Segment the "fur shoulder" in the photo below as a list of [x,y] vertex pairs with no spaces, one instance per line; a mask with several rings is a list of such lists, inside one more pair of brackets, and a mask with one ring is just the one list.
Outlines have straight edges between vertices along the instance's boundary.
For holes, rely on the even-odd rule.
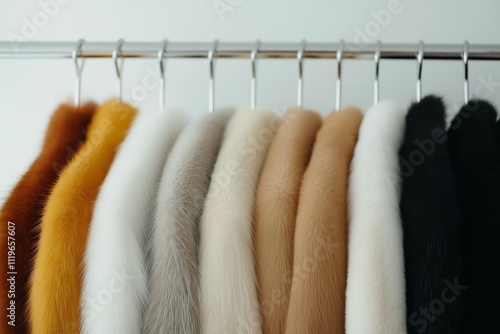
[[[480,181],[487,182],[484,174],[491,170],[492,164],[494,160],[496,147],[497,126],[496,122],[497,116],[497,111],[490,103],[484,100],[472,100],[462,107],[459,112],[454,118],[448,133],[451,156],[456,169],[460,177],[470,177],[472,182],[474,178]],[[477,163],[479,158],[482,162],[481,164]]]

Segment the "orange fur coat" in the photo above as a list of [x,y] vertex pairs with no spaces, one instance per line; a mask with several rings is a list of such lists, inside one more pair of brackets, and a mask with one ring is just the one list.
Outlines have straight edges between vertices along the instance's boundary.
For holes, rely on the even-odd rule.
[[[58,107],[52,116],[47,129],[43,145],[39,155],[11,192],[0,211],[0,273],[0,305],[1,311],[0,332],[5,334],[16,333],[24,334],[29,332],[27,307],[29,278],[32,271],[32,263],[39,237],[39,225],[47,198],[60,173],[64,168],[85,140],[88,126],[96,108],[95,103],[88,103],[78,108],[64,104]],[[9,268],[7,260],[9,248],[15,258],[14,268]],[[10,276],[7,272],[16,272],[15,279],[15,293],[10,288]],[[11,312],[8,308],[12,310],[12,317],[7,317]]]
[[113,160],[116,151],[135,116],[136,112],[133,108],[123,103],[113,100],[104,104],[98,109],[89,126],[87,140],[61,174],[47,201],[41,224],[41,232],[38,252],[35,260],[29,302],[32,333],[80,333],[80,298],[82,279],[82,260],[94,203],[100,187]]

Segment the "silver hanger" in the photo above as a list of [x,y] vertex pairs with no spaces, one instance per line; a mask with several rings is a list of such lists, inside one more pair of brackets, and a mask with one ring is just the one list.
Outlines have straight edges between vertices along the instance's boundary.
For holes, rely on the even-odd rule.
[[212,113],[214,112],[215,99],[214,82],[214,61],[216,57],[217,48],[218,44],[218,40],[214,40],[212,47],[212,49],[208,51],[209,71],[209,112]]
[[421,83],[423,65],[424,53],[424,42],[420,40],[419,45],[419,50],[416,57],[417,59],[417,67],[418,65],[417,72],[416,93],[416,101],[419,102],[421,101],[422,93],[422,81]]
[[164,57],[168,43],[169,42],[165,39],[162,43],[162,48],[159,50],[158,55],[160,79],[159,103],[159,107],[160,111],[164,111],[165,109],[165,72]]
[[80,105],[81,93],[81,77],[85,61],[84,57],[79,64],[78,57],[81,53],[82,46],[84,43],[84,39],[80,39],[72,53],[72,58],[75,66],[76,72],[75,90],[74,99],[74,103],[75,107],[79,107]]
[[297,105],[298,107],[302,107],[303,101],[303,55],[305,50],[306,44],[307,43],[305,39],[302,42],[301,46],[297,53],[297,57],[299,68],[298,78],[297,93]]
[[[117,76],[117,93],[116,93],[119,99],[119,101],[122,101],[122,73],[124,61],[124,57],[120,57],[122,53],[122,47],[124,43],[124,39],[119,39],[114,50],[113,49],[112,58],[114,62],[114,63]],[[120,62],[119,60],[118,58],[120,58]]]
[[378,39],[376,46],[375,55],[374,53],[375,68],[375,72],[374,91],[374,105],[377,105],[379,101],[379,67],[381,52],[381,43]]
[[250,56],[251,64],[251,75],[252,73],[251,82],[251,90],[250,103],[251,109],[255,109],[256,107],[256,60],[260,46],[261,42],[257,39],[255,47],[252,51]]
[[464,47],[462,55],[462,57],[464,64],[465,79],[464,80],[464,101],[466,105],[469,101],[469,77],[468,72],[469,48],[469,44],[467,40],[464,43]]
[[344,47],[344,42],[342,39],[339,44],[339,47],[336,54],[337,64],[337,72],[336,91],[336,95],[335,108],[338,112],[340,110],[341,102],[341,90],[342,86],[341,69],[343,57]]

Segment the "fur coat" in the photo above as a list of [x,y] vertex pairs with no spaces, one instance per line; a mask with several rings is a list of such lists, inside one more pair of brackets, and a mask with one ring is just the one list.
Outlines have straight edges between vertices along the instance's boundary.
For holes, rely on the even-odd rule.
[[496,122],[498,115],[494,107],[486,101],[480,100],[471,100],[467,105],[463,106],[453,120],[449,133],[449,144],[453,167],[455,171],[458,195],[462,217],[462,236],[465,283],[459,287],[465,300],[464,333],[498,333],[498,316],[500,312],[500,287],[498,283],[500,279],[500,264],[499,260],[500,248],[500,137],[499,126]]
[[290,302],[287,316],[286,333],[343,333],[345,326],[345,297],[347,274],[347,197],[349,170],[363,114],[360,110],[351,107],[330,113],[317,134],[310,162],[305,172],[300,192],[294,241],[293,276],[291,282]]
[[235,114],[226,127],[219,156],[215,164],[200,224],[199,266],[200,274],[201,332],[207,334],[233,333],[231,334],[248,333],[258,334],[262,332],[260,308],[258,301],[254,251],[252,222],[255,200],[255,194],[261,171],[269,147],[281,120],[270,112],[258,110],[240,110]]
[[150,274],[150,299],[145,316],[145,332],[153,334],[160,333],[173,333],[196,334],[200,332],[198,249],[198,226],[209,185],[212,171],[217,157],[225,127],[233,112],[229,110],[221,110],[197,120],[188,125],[182,132],[174,145],[164,169],[161,179],[152,229],[148,240],[150,253],[149,262]]
[[293,246],[299,193],[303,175],[310,159],[317,132],[322,123],[321,117],[315,112],[302,109],[292,109],[286,113],[269,150],[258,186],[256,196],[254,224],[255,232],[256,267],[259,286],[259,298],[262,314],[262,325],[264,334],[277,334],[284,333],[287,314],[293,265]]
[[398,153],[403,140],[405,125],[405,112],[394,103],[389,101],[382,101],[367,112],[360,129],[359,138],[354,154],[349,181],[349,251],[346,299],[346,334],[397,334],[406,333],[406,314],[403,239],[399,207],[400,197],[400,173],[398,159]]
[[[47,201],[42,220],[38,253],[35,258],[29,302],[30,308],[30,318],[33,334],[60,333],[80,333],[80,300],[83,271],[83,257],[95,199],[113,160],[117,148],[125,136],[136,112],[132,107],[120,102],[112,100],[99,107],[90,123],[86,141],[75,156],[62,172]],[[109,294],[101,297],[103,302],[108,300]]]
[[[403,230],[406,288],[407,322],[408,333],[453,333],[462,334],[463,304],[464,297],[452,288],[454,284],[464,284],[462,264],[460,233],[461,220],[455,182],[448,150],[447,134],[445,128],[445,108],[441,99],[433,96],[428,96],[411,106],[406,117],[406,127],[404,141],[400,151],[400,168],[402,179],[402,192],[400,205]],[[429,317],[421,313],[423,309],[428,311]]]
[[[5,334],[18,333],[23,334],[29,332],[28,311],[28,304],[29,280],[32,270],[32,265],[39,238],[39,226],[46,201],[49,194],[59,175],[78,150],[85,140],[88,126],[97,106],[93,103],[87,103],[78,108],[65,104],[61,105],[53,114],[47,129],[43,145],[40,154],[13,189],[0,211],[0,252],[1,264],[0,295],[2,314],[11,312],[6,310],[10,305],[10,300],[15,300],[15,322],[11,322],[14,326],[8,324],[12,319],[4,317],[0,323],[0,332]],[[8,268],[8,247],[14,246],[15,260],[14,268]],[[15,296],[9,293],[10,284],[8,272],[16,272],[15,279]],[[8,240],[9,235],[12,239]]]

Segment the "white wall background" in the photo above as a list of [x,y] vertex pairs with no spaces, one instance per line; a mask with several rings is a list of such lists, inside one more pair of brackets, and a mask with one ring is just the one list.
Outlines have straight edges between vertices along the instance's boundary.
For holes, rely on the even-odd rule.
[[[498,43],[500,32],[500,2],[496,0],[459,1],[443,0],[365,0],[361,1],[333,0],[156,0],[142,1],[110,0],[48,0],[30,1],[0,0],[0,40],[6,40],[14,34],[33,41],[77,41],[80,37],[90,41],[114,41],[120,38],[130,41],[160,41],[165,38],[174,41],[211,41],[216,38],[222,41],[270,41],[297,42],[304,38],[312,42],[336,42],[342,38],[349,42],[354,41],[362,30],[371,29],[370,41],[417,43],[421,38],[427,43],[462,43],[466,38],[471,43]],[[0,204],[38,152],[50,114],[60,102],[72,100],[75,72],[71,60],[0,60]],[[167,62],[167,107],[183,109],[193,115],[207,112],[208,62],[201,60],[172,60]],[[282,110],[296,103],[297,63],[291,60],[258,60],[258,107]],[[305,60],[304,89],[304,106],[325,114],[334,107],[336,71],[336,61],[318,60]],[[219,60],[216,67],[216,106],[248,107],[250,80],[250,63],[244,60]],[[423,92],[443,95],[452,113],[463,100],[462,91],[463,66],[461,62],[439,62],[425,61],[423,72]],[[407,106],[415,96],[416,63],[411,61],[381,61],[380,98],[392,98]],[[342,105],[353,104],[366,110],[371,105],[374,67],[371,61],[343,62],[344,83]],[[84,68],[82,98],[102,102],[115,94],[115,73],[111,60],[88,60]],[[500,62],[470,62],[471,93],[479,92],[481,96],[491,98],[496,105],[500,105]],[[135,86],[140,85],[149,68],[156,71],[157,63],[153,60],[125,60],[124,93],[129,96]],[[158,89],[149,91],[144,101],[134,101],[143,112],[158,110]],[[387,10],[394,1],[398,2],[398,12],[379,24],[376,19],[381,10]],[[227,11],[221,14],[214,6],[226,6]],[[35,24],[36,29],[25,33],[28,24]],[[43,22],[44,12],[49,12],[47,21]]]

